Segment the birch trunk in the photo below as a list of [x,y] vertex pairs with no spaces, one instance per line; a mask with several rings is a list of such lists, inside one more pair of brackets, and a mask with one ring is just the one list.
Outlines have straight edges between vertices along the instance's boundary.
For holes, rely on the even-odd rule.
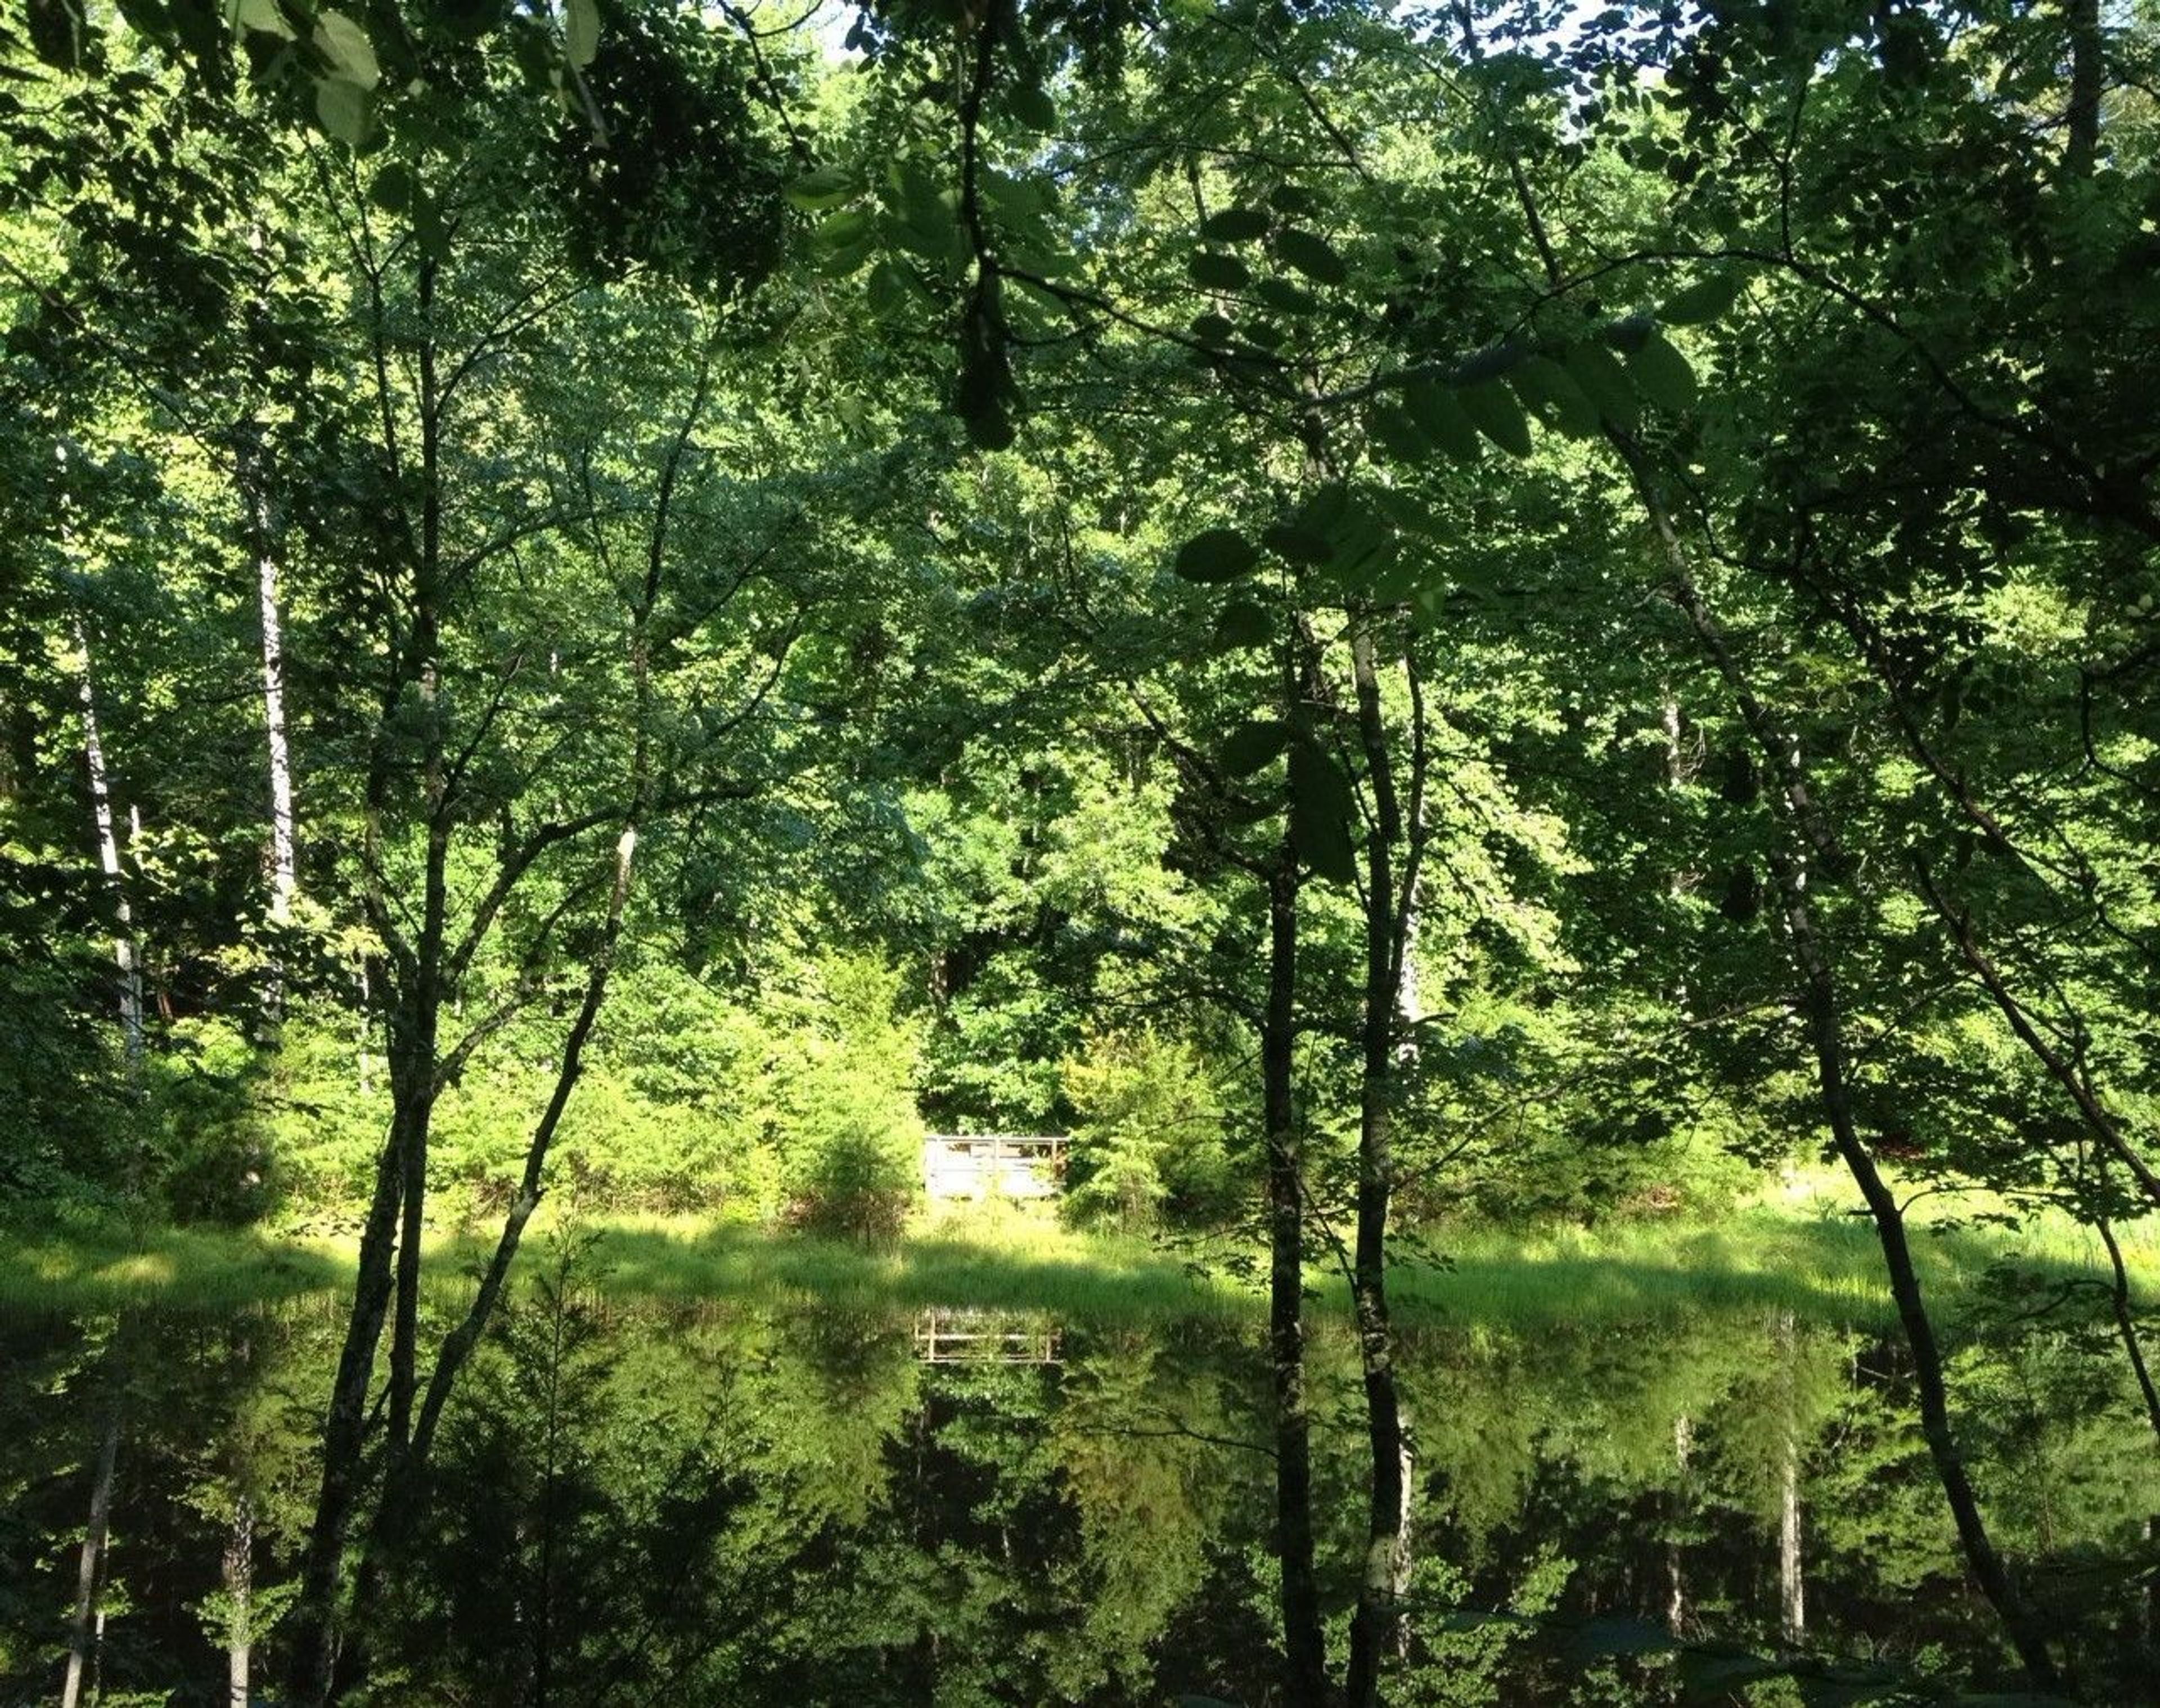
[[[1675,1638],[1684,1637],[1689,1621],[1684,1565],[1684,1550],[1677,1534],[1668,1543],[1667,1565],[1669,1585],[1667,1628]],[[1673,1434],[1678,1487],[1675,1496],[1676,1519],[1685,1512],[1688,1495],[1687,1484],[1692,1452],[1692,1425],[1686,1413],[1675,1415]]]
[[248,1708],[252,1648],[252,1574],[253,1524],[252,1504],[245,1494],[236,1497],[232,1523],[221,1562],[223,1584],[228,1598],[227,1628],[227,1708]]
[[93,667],[86,628],[78,615],[75,636],[82,662],[79,694],[82,714],[83,741],[100,860],[112,901],[117,924],[115,957],[120,976],[119,1003],[130,1088],[139,1090],[145,1052],[143,992],[138,944],[134,935],[131,908],[122,874],[114,810],[98,717]]
[[61,1708],[76,1708],[81,1700],[85,1675],[90,1666],[96,1637],[101,1634],[101,1601],[105,1555],[122,1424],[121,1405],[117,1392],[111,1405],[94,1479],[88,1524],[80,1555],[76,1597],[70,1626],[70,1644],[60,1698]]
[[[295,813],[286,705],[282,620],[278,596],[278,568],[265,473],[257,444],[244,440],[238,459],[238,479],[255,563],[261,638],[262,686],[271,808],[270,917],[274,927],[289,925],[298,890]],[[266,1017],[273,1026],[282,1019],[284,972],[280,948],[273,946],[265,997]]]
[[1782,1632],[1788,1644],[1798,1644],[1805,1634],[1805,1617],[1799,1481],[1800,1447],[1796,1395],[1794,1392],[1796,1355],[1794,1320],[1790,1311],[1778,1313],[1778,1337],[1788,1389],[1783,1430],[1779,1544],[1779,1575]]

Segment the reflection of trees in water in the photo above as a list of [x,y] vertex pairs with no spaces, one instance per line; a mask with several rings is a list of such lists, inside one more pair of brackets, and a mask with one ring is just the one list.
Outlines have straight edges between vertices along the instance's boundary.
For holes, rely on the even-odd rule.
[[[381,1700],[631,1703],[657,1700],[1155,1701],[1185,1690],[1254,1702],[1275,1679],[1269,1366],[1251,1335],[1217,1324],[1064,1329],[1058,1365],[920,1363],[912,1312],[628,1310],[531,1290],[490,1342],[446,1427],[433,1482],[358,1636],[366,1693]],[[1970,1598],[1892,1351],[1872,1338],[1764,1317],[1511,1336],[1481,1327],[1406,1336],[1402,1381],[1422,1429],[1410,1659],[1390,1672],[1391,1702],[1667,1700],[1670,1658],[1585,1657],[1554,1622],[1625,1612],[1664,1624],[1680,1593],[1688,1633],[1776,1650],[1790,1621],[1789,1520],[1803,1536],[1806,1636],[1826,1649],[1918,1659],[1934,1648],[1983,1679],[2007,1676],[1986,1609]],[[73,1583],[117,1372],[127,1390],[106,1569],[104,1688],[220,1694],[240,1643],[264,1676],[279,1663],[278,1612],[295,1570],[335,1323],[304,1306],[241,1321],[146,1321],[122,1363],[102,1327],[13,1324],[0,1340],[0,1697],[50,1697],[60,1685]],[[2150,1443],[2107,1337],[2025,1324],[1969,1336],[1955,1373],[1973,1409],[1970,1451],[2003,1489],[1993,1517],[2041,1602],[2073,1638],[2089,1689],[2133,1690]],[[1330,1628],[1344,1628],[1363,1555],[1363,1444],[1354,1337],[1325,1317],[1311,1335],[1316,1536]]]

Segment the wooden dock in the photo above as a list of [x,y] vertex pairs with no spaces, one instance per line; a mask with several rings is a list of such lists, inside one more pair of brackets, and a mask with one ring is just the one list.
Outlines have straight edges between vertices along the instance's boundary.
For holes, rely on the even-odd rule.
[[931,1203],[1000,1197],[1018,1200],[1037,1200],[1055,1197],[1062,1189],[1068,1140],[1064,1135],[960,1134],[927,1135],[922,1150],[925,1191]]
[[1058,1329],[1039,1318],[970,1309],[942,1309],[932,1307],[919,1313],[913,1336],[918,1361],[936,1364],[980,1363],[1046,1365],[1060,1363],[1060,1334]]

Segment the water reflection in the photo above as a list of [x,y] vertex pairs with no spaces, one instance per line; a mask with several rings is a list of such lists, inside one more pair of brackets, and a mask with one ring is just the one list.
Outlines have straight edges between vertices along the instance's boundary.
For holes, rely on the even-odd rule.
[[[445,1424],[434,1475],[367,1583],[343,1665],[355,1702],[1156,1703],[1188,1693],[1257,1705],[1277,1690],[1268,1368],[1257,1333],[1211,1322],[1093,1326],[967,1312],[632,1307],[570,1285],[535,1289],[506,1316]],[[1417,1465],[1410,1618],[1385,1697],[1395,1705],[1728,1700],[1719,1682],[1789,1644],[1884,1664],[1900,1678],[2007,1685],[2014,1674],[1986,1607],[1968,1592],[1893,1355],[1876,1339],[1767,1316],[1514,1336],[1484,1327],[1411,1334],[1400,1353]],[[86,1699],[223,1701],[238,1676],[272,1700],[339,1318],[328,1300],[232,1320],[167,1316],[0,1324],[0,1700],[51,1700],[66,1666],[93,1497],[105,1481],[112,1521],[82,1646]],[[2152,1700],[2152,1448],[2105,1346],[2040,1329],[1965,1349],[1955,1373],[1991,1518],[2067,1643],[2091,1700]],[[1355,1345],[1324,1320],[1313,1335],[1314,1514],[1333,1642],[1341,1642],[1363,1539],[1364,1445]]]

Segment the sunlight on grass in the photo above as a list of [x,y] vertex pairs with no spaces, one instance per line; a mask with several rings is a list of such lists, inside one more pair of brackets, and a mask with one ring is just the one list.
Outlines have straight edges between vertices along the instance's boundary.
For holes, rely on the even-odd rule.
[[[899,1242],[875,1247],[688,1216],[574,1217],[545,1209],[528,1233],[526,1274],[552,1233],[573,1225],[594,1240],[588,1272],[609,1294],[787,1306],[817,1301],[863,1306],[967,1306],[1046,1312],[1071,1321],[1211,1317],[1259,1321],[1265,1308],[1256,1250],[1229,1238],[1159,1245],[1136,1236],[1075,1231],[1041,1210],[994,1204],[918,1217]],[[1809,1319],[1858,1324],[1888,1322],[1891,1309],[1873,1229],[1823,1176],[1787,1180],[1716,1222],[1639,1220],[1524,1232],[1493,1228],[1441,1229],[1420,1240],[1438,1260],[1404,1260],[1393,1272],[1390,1289],[1402,1319],[1519,1322],[1610,1320],[1745,1308],[1784,1308]],[[229,1308],[348,1286],[357,1244],[352,1238],[194,1228],[132,1230],[118,1224],[65,1231],[0,1227],[0,1308],[23,1313],[159,1301],[180,1308]],[[1993,1266],[2007,1263],[2054,1280],[2105,1278],[2098,1238],[2054,1210],[2025,1217],[2015,1229],[1971,1218],[2002,1213],[2007,1206],[1968,1197],[1924,1199],[1914,1209],[1916,1254],[1934,1300],[1955,1310]],[[429,1242],[433,1286],[465,1290],[493,1247],[491,1229],[439,1232]],[[2142,1293],[2160,1281],[2160,1228],[2149,1218],[2119,1236]],[[1337,1266],[1316,1264],[1308,1276],[1317,1310],[1347,1316],[1347,1288]]]

